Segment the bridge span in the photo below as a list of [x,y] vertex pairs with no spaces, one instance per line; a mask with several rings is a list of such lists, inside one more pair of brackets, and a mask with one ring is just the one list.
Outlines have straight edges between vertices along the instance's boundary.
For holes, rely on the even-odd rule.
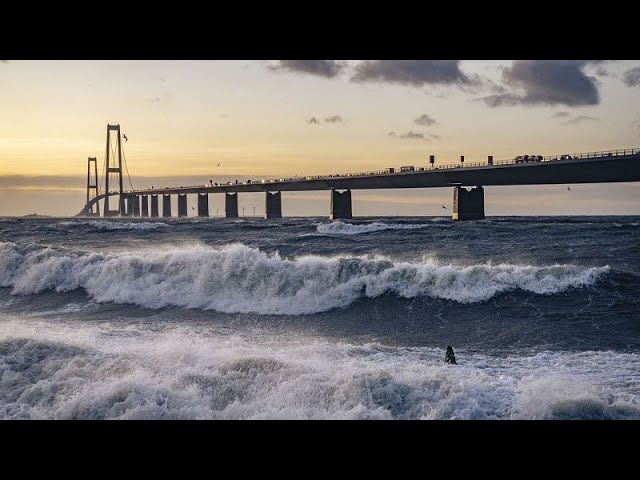
[[[225,194],[225,217],[238,218],[238,193],[265,192],[266,218],[282,218],[281,191],[300,191],[331,190],[330,219],[352,219],[351,190],[454,187],[452,219],[456,220],[484,219],[484,186],[631,182],[640,181],[640,149],[629,149],[549,156],[524,156],[509,160],[495,161],[489,156],[486,163],[464,163],[464,155],[457,164],[435,165],[435,157],[431,156],[429,166],[408,166],[377,171],[227,182],[223,184],[211,181],[201,185],[158,188],[142,190],[122,190],[122,162],[115,166],[110,163],[116,156],[109,156],[109,131],[118,132],[118,148],[121,149],[119,125],[108,125],[106,171],[120,175],[120,190],[99,194],[89,199],[91,188],[97,193],[97,168],[94,158],[90,158],[87,179],[87,204],[78,215],[99,216],[99,201],[104,200],[104,215],[159,217],[159,198],[162,198],[162,217],[171,217],[171,195],[178,195],[178,217],[187,216],[187,194],[198,195],[198,217],[209,217],[209,194]],[[119,210],[109,210],[109,196],[119,196]],[[91,181],[91,166],[94,162],[94,182]]]

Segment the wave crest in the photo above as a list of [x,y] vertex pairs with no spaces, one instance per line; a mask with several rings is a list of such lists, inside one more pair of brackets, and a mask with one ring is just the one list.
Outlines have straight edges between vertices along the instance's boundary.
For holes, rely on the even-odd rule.
[[105,230],[109,231],[116,230],[152,230],[169,227],[168,224],[160,222],[143,222],[127,223],[99,220],[92,221],[69,221],[61,222],[57,225],[66,226],[64,227],[88,226],[100,230]]
[[351,235],[369,233],[386,230],[409,230],[426,228],[433,225],[425,224],[407,224],[374,222],[369,224],[354,224],[344,223],[340,221],[335,221],[330,223],[317,225],[317,232],[324,234],[332,234]]
[[441,265],[430,259],[419,262],[401,262],[379,257],[333,257],[305,256],[289,259],[240,244],[234,244],[218,249],[204,246],[172,247],[141,252],[103,254],[95,253],[80,255],[46,248],[25,253],[15,244],[0,242],[0,286],[12,288],[12,294],[35,294],[47,290],[64,292],[82,288],[98,302],[128,303],[154,309],[172,306],[215,310],[230,313],[250,313],[286,315],[311,314],[347,306],[362,297],[374,298],[386,294],[407,298],[424,296],[466,303],[484,302],[500,293],[517,289],[538,294],[554,294],[573,288],[593,285],[610,267],[583,268],[570,265],[532,266],[478,264],[469,266]]

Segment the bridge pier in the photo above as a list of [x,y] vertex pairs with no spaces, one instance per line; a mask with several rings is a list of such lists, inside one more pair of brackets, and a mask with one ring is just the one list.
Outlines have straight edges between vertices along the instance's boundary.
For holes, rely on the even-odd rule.
[[171,196],[167,194],[164,194],[163,197],[163,209],[162,207],[163,213],[163,217],[171,217]]
[[201,217],[209,217],[209,198],[208,194],[204,193],[206,194],[197,194],[198,204],[198,216]]
[[484,190],[482,186],[479,186],[468,191],[464,187],[456,186],[454,189],[454,195],[452,219],[460,221],[463,220],[480,220],[485,219],[484,206]]
[[334,189],[331,192],[331,201],[330,214],[329,218],[332,220],[337,219],[352,219],[352,201],[351,190],[347,190],[341,193]]
[[136,195],[127,196],[127,201],[126,199],[127,207],[126,216],[131,217],[140,217],[140,208],[139,197]]
[[178,194],[178,217],[186,217],[188,216],[187,203],[187,195],[185,194]]
[[158,217],[159,215],[158,202],[158,195],[156,194],[152,194],[151,197],[151,217]]
[[266,202],[265,217],[266,219],[275,218],[282,218],[281,197],[281,192],[279,191],[271,193],[270,191],[265,192],[266,196]]
[[149,217],[149,203],[148,201],[149,199],[147,195],[143,195],[141,196],[142,200],[142,209],[141,216],[144,217]]
[[231,193],[225,192],[225,214],[226,218],[238,218],[238,193]]
[[133,212],[133,216],[135,217],[139,217],[141,216],[140,205],[140,196],[136,195],[134,195],[133,208],[134,206]]

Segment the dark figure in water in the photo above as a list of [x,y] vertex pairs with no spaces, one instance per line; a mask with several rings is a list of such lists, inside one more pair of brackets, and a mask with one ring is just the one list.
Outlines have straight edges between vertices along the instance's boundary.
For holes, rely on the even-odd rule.
[[445,362],[446,363],[453,364],[457,364],[455,357],[455,355],[452,347],[448,346],[446,351]]

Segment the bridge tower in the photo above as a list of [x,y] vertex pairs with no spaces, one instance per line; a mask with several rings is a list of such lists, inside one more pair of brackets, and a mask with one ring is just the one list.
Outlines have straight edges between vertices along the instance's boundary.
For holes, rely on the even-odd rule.
[[[87,185],[86,190],[86,197],[85,214],[91,216],[100,216],[99,202],[97,202],[93,205],[89,206],[90,200],[98,196],[98,184],[97,161],[96,157],[88,157]],[[91,166],[93,162],[93,183],[91,178],[92,170]],[[91,190],[94,190],[93,194],[95,195],[91,196]]]
[[[122,150],[120,128],[120,124],[116,125],[107,125],[106,151],[105,166],[105,184],[104,217],[118,215],[123,216],[126,214],[125,205],[125,201],[123,193],[122,160]],[[110,174],[116,174],[118,177],[117,181],[119,189],[118,209],[112,211],[109,207],[109,186]],[[117,136],[116,146],[117,150],[117,160],[112,143],[112,132],[116,132]]]

